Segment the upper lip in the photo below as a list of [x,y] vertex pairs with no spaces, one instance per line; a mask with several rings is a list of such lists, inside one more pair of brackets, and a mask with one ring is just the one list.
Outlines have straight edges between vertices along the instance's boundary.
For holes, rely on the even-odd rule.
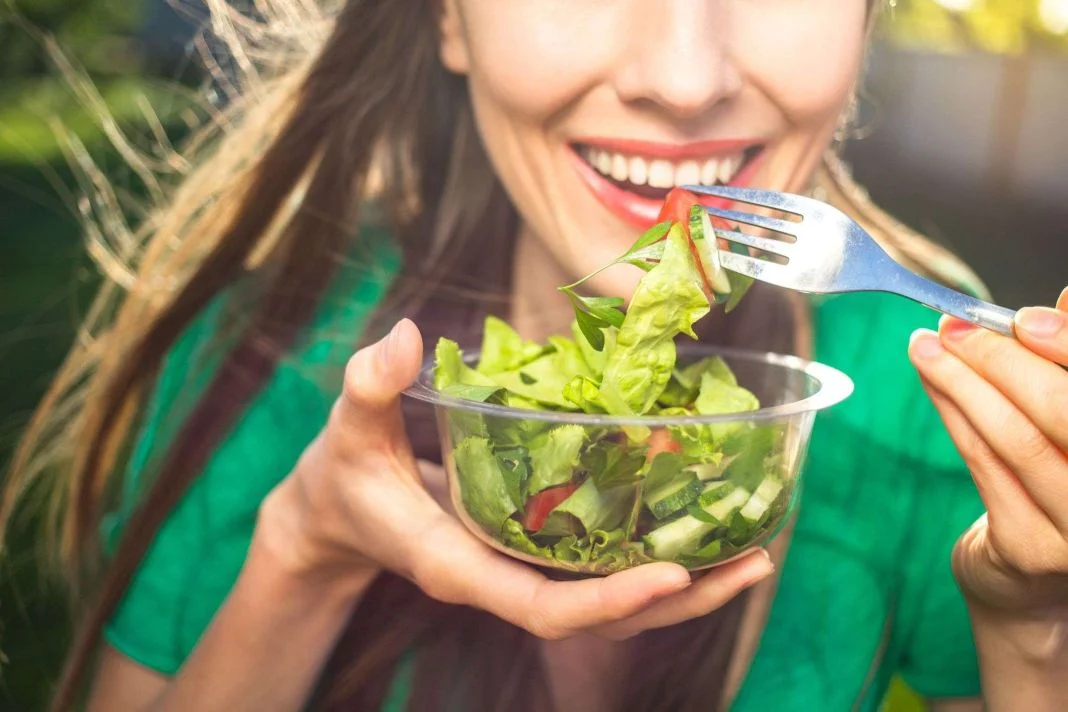
[[711,140],[683,143],[668,143],[631,139],[620,139],[596,137],[587,137],[575,140],[575,144],[599,148],[603,150],[655,159],[662,159],[674,161],[691,159],[696,160],[707,158],[711,156],[735,154],[744,150],[760,146],[762,142],[756,139],[739,139]]

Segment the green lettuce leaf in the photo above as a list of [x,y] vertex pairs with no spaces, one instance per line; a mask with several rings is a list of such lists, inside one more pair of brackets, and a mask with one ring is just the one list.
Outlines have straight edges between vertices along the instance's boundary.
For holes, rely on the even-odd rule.
[[667,387],[660,397],[659,402],[665,406],[672,407],[682,407],[692,404],[699,392],[702,379],[705,373],[709,373],[714,377],[732,385],[737,385],[736,377],[723,359],[718,356],[711,356],[699,360],[681,369],[676,368]]
[[585,563],[590,560],[591,550],[591,543],[589,538],[583,537],[581,538],[573,534],[560,538],[552,548],[553,558],[563,562],[576,563]]
[[[563,535],[588,533],[598,529],[612,529],[618,527],[630,508],[630,488],[614,488],[605,492],[599,492],[593,480],[589,478],[565,500],[552,510],[538,535]],[[576,523],[582,528],[576,529]]]
[[441,392],[445,395],[457,398],[479,402],[489,402],[502,393],[503,389],[498,386],[471,385],[458,383],[444,387]]
[[454,453],[463,504],[467,513],[477,522],[493,534],[499,533],[505,522],[517,509],[487,439],[479,437],[469,437],[457,446]]
[[599,490],[605,491],[617,487],[632,485],[641,480],[641,471],[646,462],[644,450],[608,440],[601,440],[589,448],[581,458],[581,467],[589,473]]
[[[739,273],[727,271],[728,279],[730,283],[730,295],[724,307],[726,313],[732,312],[737,306],[752,286],[755,280],[751,277],[747,275]],[[740,254],[748,254],[748,249],[744,246],[733,242],[729,243],[731,251]]]
[[538,557],[548,559],[554,558],[552,548],[537,545],[525,531],[521,523],[513,519],[507,519],[501,533],[501,542],[511,548]]
[[436,365],[434,377],[434,386],[437,390],[443,391],[447,388],[459,385],[493,387],[498,385],[484,375],[467,366],[463,358],[463,353],[456,342],[446,338],[440,338],[435,351]]
[[681,479],[688,478],[693,474],[685,471],[686,467],[691,464],[691,460],[681,453],[663,452],[656,455],[650,464],[645,475],[644,487],[645,491],[661,489]]
[[617,415],[643,414],[649,411],[665,388],[675,366],[676,354],[674,339],[680,333],[695,338],[693,323],[708,313],[710,306],[691,255],[687,240],[677,224],[669,231],[661,262],[640,280],[612,352],[607,361],[601,383],[601,395],[609,413]]
[[532,446],[530,453],[532,471],[527,494],[532,495],[548,488],[570,482],[580,461],[580,454],[586,438],[586,431],[579,425],[562,425],[551,430],[541,443]]
[[582,354],[591,378],[599,383],[601,379],[608,358],[613,351],[619,330],[614,327],[608,327],[601,332],[604,339],[604,346],[599,350],[594,348],[585,335],[576,319],[572,324],[572,332],[574,340]]
[[[702,376],[700,392],[694,404],[695,410],[702,415],[720,415],[750,412],[759,409],[759,402],[755,395],[742,387],[725,382],[711,373],[706,373]],[[751,425],[745,421],[714,424],[700,427],[706,428],[714,444],[721,445],[730,437],[736,433],[742,431]]]
[[751,491],[761,483],[769,472],[778,477],[779,458],[781,454],[784,431],[782,425],[766,425],[737,431],[724,443],[723,451],[734,458],[723,475],[730,481]]
[[591,377],[592,373],[578,344],[564,337],[553,337],[550,341],[551,347],[542,355],[514,370],[492,374],[490,377],[495,384],[506,389],[512,394],[524,399],[546,405],[559,410],[576,410],[579,406],[566,397],[565,390],[576,377]]
[[498,449],[495,454],[495,458],[502,474],[508,492],[517,509],[522,509],[526,498],[526,488],[531,472],[529,453],[526,447],[519,446],[502,449]]
[[484,322],[483,340],[477,372],[489,375],[516,370],[543,354],[546,348],[536,343],[522,339],[512,327],[502,320],[493,316],[488,316]]
[[600,390],[598,384],[588,377],[582,376],[576,376],[564,387],[563,397],[579,409],[587,413],[605,413],[605,406],[600,396]]

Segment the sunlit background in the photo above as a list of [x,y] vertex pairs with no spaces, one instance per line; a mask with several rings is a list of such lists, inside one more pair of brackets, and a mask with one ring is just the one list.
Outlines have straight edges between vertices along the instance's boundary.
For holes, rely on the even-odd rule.
[[[1068,18],[1068,0],[889,0],[848,153],[857,175],[888,209],[967,258],[1007,306],[1051,302],[1068,279]],[[0,19],[0,465],[64,351],[95,281],[80,244],[78,182],[67,162],[83,150],[101,166],[133,206],[139,193],[104,130],[122,129],[147,151],[162,139],[180,140],[193,93],[202,81],[193,63],[195,28],[203,13],[189,0],[180,14],[161,0],[5,0]],[[24,534],[0,574],[0,710],[39,710],[68,636],[61,604],[30,575],[34,553],[30,537]],[[46,50],[52,40],[77,63],[67,71],[88,73],[100,94],[76,96]],[[887,707],[895,712],[921,709],[907,690],[897,686]],[[116,126],[101,125],[105,107]],[[64,126],[78,141],[61,140]]]

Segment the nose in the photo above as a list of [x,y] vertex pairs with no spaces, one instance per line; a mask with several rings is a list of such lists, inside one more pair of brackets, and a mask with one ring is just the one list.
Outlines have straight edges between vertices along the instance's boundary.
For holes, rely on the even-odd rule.
[[627,103],[652,103],[677,119],[690,119],[700,116],[741,90],[743,82],[741,75],[731,60],[728,41],[730,29],[729,3],[721,0],[656,0],[656,2],[640,2],[629,35],[633,40],[625,44],[625,54],[614,77],[615,90],[620,99]]

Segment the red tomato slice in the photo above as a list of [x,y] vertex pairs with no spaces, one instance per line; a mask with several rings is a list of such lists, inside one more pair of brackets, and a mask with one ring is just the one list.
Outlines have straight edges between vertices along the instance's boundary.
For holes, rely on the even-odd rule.
[[667,429],[663,428],[657,428],[652,431],[648,441],[647,461],[651,461],[659,454],[666,452],[677,453],[681,451],[681,445],[675,440]]
[[523,527],[529,531],[537,531],[542,528],[550,512],[565,500],[578,488],[578,484],[570,483],[565,485],[549,488],[538,493],[529,498],[526,504],[523,520]]
[[699,197],[695,194],[680,188],[674,188],[667,195],[658,218],[658,222],[663,222],[667,220],[671,220],[678,223],[683,227],[685,233],[689,238],[689,213],[692,206],[700,202]]
[[[674,188],[667,195],[658,218],[658,222],[670,220],[676,223],[681,227],[690,247],[691,255],[702,281],[703,290],[710,301],[713,301],[713,292],[709,278],[704,269],[703,262],[690,233],[689,224],[690,209],[696,204],[701,204],[698,195],[680,188]],[[715,237],[706,236],[707,240]]]

